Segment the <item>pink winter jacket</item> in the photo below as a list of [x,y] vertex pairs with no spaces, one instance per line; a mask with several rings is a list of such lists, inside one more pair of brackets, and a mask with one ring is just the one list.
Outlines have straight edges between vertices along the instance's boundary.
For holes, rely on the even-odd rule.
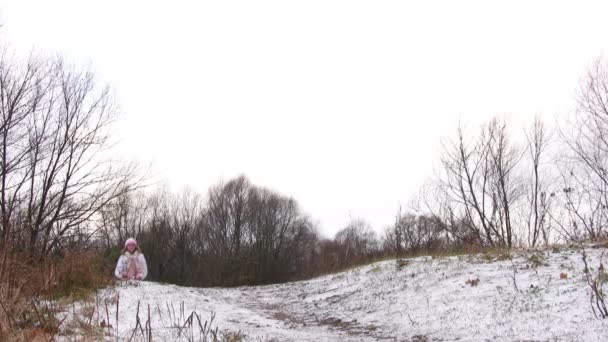
[[115,276],[119,279],[137,279],[144,280],[148,272],[145,258],[143,254],[137,251],[132,254],[126,251],[120,257],[117,263],[115,271]]

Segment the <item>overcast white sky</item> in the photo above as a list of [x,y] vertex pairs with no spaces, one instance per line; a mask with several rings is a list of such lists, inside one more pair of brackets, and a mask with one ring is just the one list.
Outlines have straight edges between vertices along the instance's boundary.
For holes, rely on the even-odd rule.
[[101,79],[114,87],[123,115],[117,126],[121,153],[144,163],[153,162],[156,173],[178,190],[187,185],[204,194],[211,185],[244,172],[255,183],[294,197],[311,216],[319,221],[321,231],[330,236],[345,225],[351,216],[364,218],[378,230],[392,223],[400,203],[405,205],[431,173],[437,160],[441,137],[454,134],[459,116],[472,127],[497,114],[507,114],[516,128],[539,113],[550,118],[570,111],[577,82],[592,61],[608,50],[608,2],[604,1],[296,1],[56,1],[0,0],[0,17],[4,25],[2,38],[20,50],[35,48],[50,53],[60,53],[73,60],[92,64]]

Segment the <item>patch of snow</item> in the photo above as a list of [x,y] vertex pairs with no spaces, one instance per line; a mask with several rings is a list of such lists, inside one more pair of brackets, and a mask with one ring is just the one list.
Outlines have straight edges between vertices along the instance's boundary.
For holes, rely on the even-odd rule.
[[[304,281],[273,285],[232,288],[192,288],[148,282],[126,283],[99,292],[96,304],[96,320],[109,318],[108,340],[130,338],[139,316],[142,326],[148,319],[149,308],[152,334],[159,340],[189,340],[179,333],[189,316],[194,312],[205,322],[215,315],[212,325],[225,332],[241,332],[249,342],[273,339],[280,341],[375,341],[379,340],[496,341],[529,340],[549,341],[560,340],[595,341],[608,340],[608,319],[596,319],[590,305],[591,292],[583,276],[584,267],[579,250],[564,250],[557,253],[551,251],[535,252],[538,257],[531,259],[532,252],[513,252],[511,259],[489,261],[481,255],[410,258],[399,266],[395,260],[383,261],[344,272]],[[588,248],[589,267],[598,268],[603,250]],[[68,316],[80,315],[78,307],[86,304],[80,303],[67,312]],[[196,330],[182,328],[182,332],[196,334]],[[115,301],[118,297],[118,325]],[[105,305],[108,301],[109,314],[105,314]],[[560,279],[560,273],[566,273],[568,278]],[[478,278],[476,286],[470,283]]]

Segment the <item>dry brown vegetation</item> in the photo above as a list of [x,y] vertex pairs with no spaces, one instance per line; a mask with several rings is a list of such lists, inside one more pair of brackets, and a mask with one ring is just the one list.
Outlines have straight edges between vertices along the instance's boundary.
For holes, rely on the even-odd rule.
[[110,274],[102,259],[93,251],[82,250],[69,253],[60,258],[47,258],[39,262],[33,262],[25,256],[16,254],[5,256],[0,272],[0,340],[6,340],[27,341],[38,338],[49,338],[58,333],[61,326],[64,322],[58,319],[57,314],[65,304],[77,300],[81,300],[92,295],[95,290],[111,284]]

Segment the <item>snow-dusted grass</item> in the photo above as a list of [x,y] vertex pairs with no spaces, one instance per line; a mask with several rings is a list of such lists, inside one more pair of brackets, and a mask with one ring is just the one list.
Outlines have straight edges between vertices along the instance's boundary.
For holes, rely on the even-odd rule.
[[[137,306],[142,327],[149,318],[151,326],[143,332],[151,332],[156,340],[202,340],[199,323],[179,329],[194,311],[203,323],[215,315],[211,328],[232,337],[241,337],[248,341],[368,341],[385,340],[408,341],[512,341],[516,340],[565,341],[608,341],[608,320],[596,319],[590,304],[590,289],[584,278],[581,250],[571,249],[559,250],[555,249],[538,252],[514,252],[510,254],[470,255],[442,257],[423,257],[378,262],[340,273],[310,280],[276,285],[233,288],[188,288],[150,282],[128,283],[101,291],[96,302],[87,305],[101,307],[100,312],[93,314],[92,322],[108,318],[112,328],[105,328],[106,339],[129,340],[137,323]],[[599,266],[603,248],[587,248],[589,266],[596,270]],[[83,316],[84,302],[68,309],[68,320]],[[119,299],[118,312],[119,321],[116,325],[116,299]],[[145,340],[141,329],[138,340]],[[193,337],[184,337],[187,330]],[[107,315],[104,303],[109,303]]]

